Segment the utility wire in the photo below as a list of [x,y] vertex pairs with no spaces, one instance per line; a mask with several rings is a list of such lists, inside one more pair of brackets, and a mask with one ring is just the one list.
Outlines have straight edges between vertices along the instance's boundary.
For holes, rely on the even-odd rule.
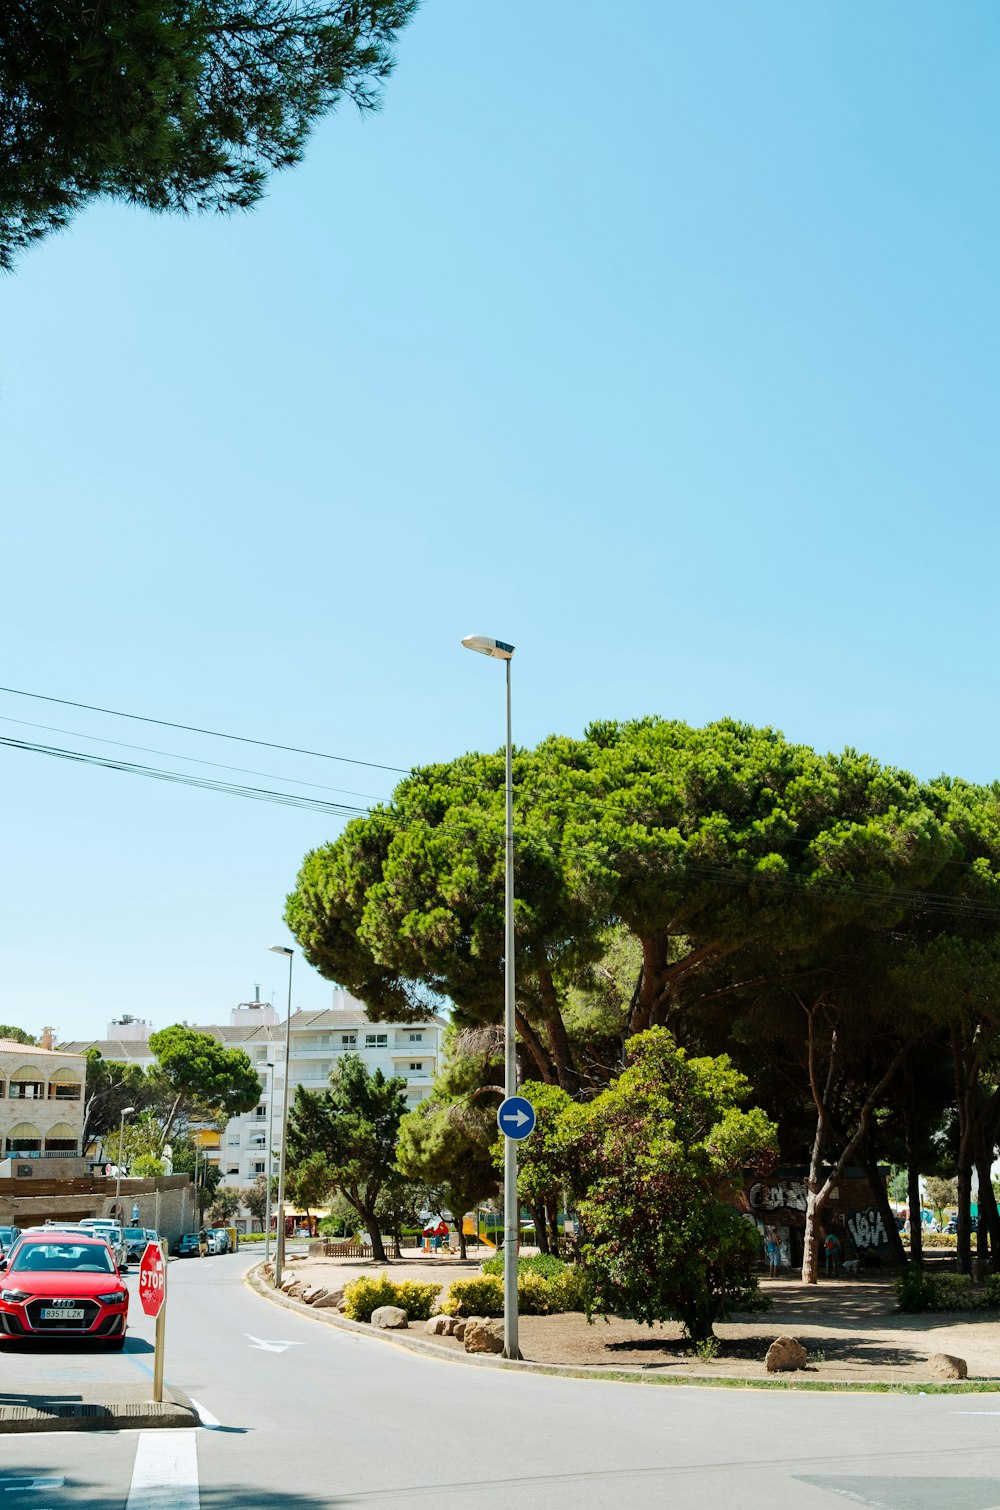
[[60,727],[41,724],[0,715],[0,722],[67,735],[72,737],[134,751],[158,755],[166,758],[198,764],[217,769],[258,776],[312,789],[362,797],[377,803],[380,799],[372,794],[347,789],[342,789],[273,773],[261,772],[255,769],[235,767],[224,763],[210,761],[190,755],[131,744]]
[[112,709],[9,687],[0,687],[0,692],[41,701],[146,723],[287,752],[407,775],[411,770],[382,764],[249,737]]

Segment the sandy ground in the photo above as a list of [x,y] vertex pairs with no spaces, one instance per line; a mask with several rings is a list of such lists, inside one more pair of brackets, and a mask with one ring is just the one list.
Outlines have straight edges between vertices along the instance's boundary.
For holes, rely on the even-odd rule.
[[[987,1313],[905,1315],[897,1311],[892,1279],[822,1280],[813,1288],[791,1279],[761,1280],[761,1288],[773,1303],[769,1313],[716,1325],[720,1351],[714,1360],[702,1359],[674,1324],[650,1328],[616,1319],[589,1324],[580,1314],[520,1318],[520,1345],[525,1358],[536,1362],[645,1370],[683,1376],[765,1377],[763,1356],[776,1335],[790,1335],[801,1341],[811,1355],[809,1375],[831,1381],[918,1382],[931,1379],[926,1362],[931,1353],[946,1352],[966,1359],[970,1378],[1000,1378],[1000,1320]],[[404,1250],[404,1257],[385,1266],[392,1278],[449,1284],[453,1279],[477,1274],[480,1260],[425,1256]],[[293,1262],[294,1272],[304,1280],[336,1286],[384,1267],[369,1261],[309,1258]],[[462,1345],[450,1338],[427,1338],[445,1350],[462,1352]],[[424,1336],[423,1323],[414,1323],[413,1330]]]

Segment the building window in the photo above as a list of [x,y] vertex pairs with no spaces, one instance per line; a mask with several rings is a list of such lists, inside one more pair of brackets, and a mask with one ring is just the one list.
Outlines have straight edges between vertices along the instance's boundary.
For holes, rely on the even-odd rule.
[[342,1047],[352,1047],[356,1046],[357,1040],[356,1034],[341,1034],[341,1043]]
[[411,1061],[409,1066],[410,1072],[418,1072],[423,1070],[423,1062],[415,1062]]
[[421,1043],[423,1039],[422,1032],[411,1032],[409,1035],[409,1043]]
[[267,1109],[265,1105],[260,1105],[255,1108],[252,1116],[256,1119],[264,1119],[267,1114]]
[[265,1172],[265,1161],[250,1161],[249,1167],[251,1175],[263,1175]]
[[388,1034],[366,1034],[365,1041],[366,1047],[388,1047]]
[[227,1165],[227,1175],[239,1175],[239,1165]]

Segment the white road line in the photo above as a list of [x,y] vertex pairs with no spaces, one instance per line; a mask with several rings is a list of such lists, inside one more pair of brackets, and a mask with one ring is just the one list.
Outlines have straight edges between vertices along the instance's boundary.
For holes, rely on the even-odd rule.
[[210,1429],[216,1429],[221,1427],[221,1423],[216,1417],[197,1401],[189,1397],[203,1427]]
[[65,1478],[42,1478],[0,1480],[5,1492],[17,1492],[47,1488],[56,1488],[63,1487],[65,1483]]
[[176,1429],[167,1431],[139,1433],[135,1459],[126,1510],[200,1510],[196,1435],[192,1430]]

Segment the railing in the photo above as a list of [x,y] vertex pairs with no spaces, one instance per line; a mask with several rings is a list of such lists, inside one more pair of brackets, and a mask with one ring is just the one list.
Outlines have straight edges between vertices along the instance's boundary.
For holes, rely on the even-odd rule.
[[60,1150],[24,1149],[8,1147],[5,1156],[9,1159],[29,1160],[43,1158],[70,1158],[79,1156],[79,1150],[78,1145],[74,1145],[72,1149]]

